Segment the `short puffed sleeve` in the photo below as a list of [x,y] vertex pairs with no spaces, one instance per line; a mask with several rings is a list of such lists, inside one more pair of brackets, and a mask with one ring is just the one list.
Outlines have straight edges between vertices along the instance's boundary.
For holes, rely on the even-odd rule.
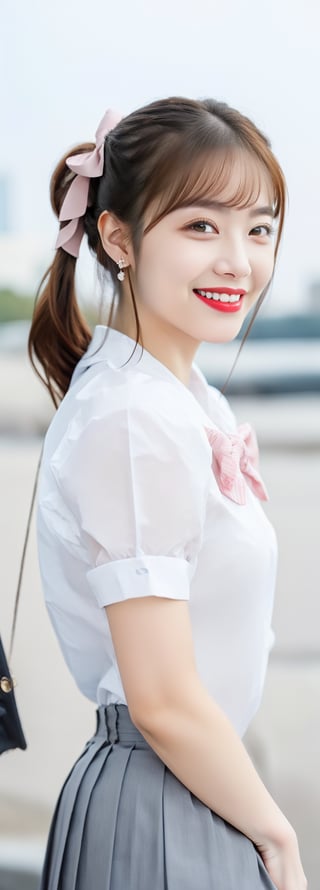
[[210,484],[212,455],[205,431],[192,416],[190,405],[178,387],[162,380],[156,381],[141,374],[141,379],[130,385],[109,387],[106,392],[102,390],[80,405],[51,461],[51,467],[55,475],[67,509],[71,512],[87,555],[87,581],[99,604],[104,606],[129,598],[144,596],[156,596],[188,600],[190,585],[203,539],[208,493]]

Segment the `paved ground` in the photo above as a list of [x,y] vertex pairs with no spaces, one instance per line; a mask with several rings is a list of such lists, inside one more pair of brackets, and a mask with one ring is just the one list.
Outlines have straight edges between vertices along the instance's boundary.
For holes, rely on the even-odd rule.
[[[298,831],[304,865],[309,879],[309,890],[317,890],[320,865],[319,827],[320,797],[319,755],[320,745],[320,651],[319,642],[320,608],[319,588],[320,448],[317,427],[320,400],[283,400],[280,409],[278,400],[235,402],[239,421],[247,418],[256,423],[260,433],[262,473],[272,496],[267,511],[277,530],[280,549],[279,576],[274,622],[277,639],[271,658],[262,706],[246,738],[247,745],[267,785]],[[52,808],[62,782],[73,760],[94,728],[93,707],[77,691],[65,668],[43,606],[36,560],[35,538],[33,526],[26,568],[16,644],[14,667],[19,682],[17,696],[29,745],[27,752],[16,751],[2,757],[0,764],[0,861],[4,849],[14,849],[17,856],[41,857]],[[2,592],[1,633],[8,628],[27,511],[40,444],[38,439],[11,439],[3,437],[0,441],[0,534],[4,546],[0,566],[0,585]],[[18,419],[22,433],[22,417],[32,403],[39,410],[38,402],[21,385],[14,398],[21,409]],[[7,413],[4,409],[8,396],[8,390],[0,401],[1,420]],[[301,433],[301,406],[305,436]],[[67,736],[61,729],[67,724],[69,728]],[[40,410],[40,426],[44,414]]]

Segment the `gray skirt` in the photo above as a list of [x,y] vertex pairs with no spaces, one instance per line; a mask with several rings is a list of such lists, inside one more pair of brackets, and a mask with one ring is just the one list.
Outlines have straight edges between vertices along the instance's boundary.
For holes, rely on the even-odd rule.
[[41,883],[41,890],[160,890],[273,890],[274,886],[257,851],[250,840],[208,808],[183,785],[162,762],[135,727],[125,705],[110,705],[97,710],[97,730],[76,762],[62,789],[51,825]]

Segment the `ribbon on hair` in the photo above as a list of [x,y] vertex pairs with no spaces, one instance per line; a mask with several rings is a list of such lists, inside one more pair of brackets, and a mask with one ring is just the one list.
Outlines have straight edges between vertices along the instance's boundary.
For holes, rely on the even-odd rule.
[[81,242],[84,232],[84,227],[82,218],[87,210],[90,179],[102,176],[104,164],[104,143],[106,135],[121,121],[122,117],[116,110],[108,109],[105,113],[99,125],[95,135],[96,144],[94,149],[88,152],[70,156],[66,159],[66,163],[70,170],[77,174],[72,181],[62,204],[59,215],[59,222],[70,221],[60,229],[55,247],[61,247],[74,257],[78,257]]
[[235,434],[227,434],[216,428],[205,428],[212,451],[212,469],[216,478],[220,491],[235,502],[241,505],[246,505],[246,481],[254,494],[260,499],[266,501],[268,497],[267,491],[258,471],[258,462],[259,456],[257,440],[254,430],[248,422],[239,426]]

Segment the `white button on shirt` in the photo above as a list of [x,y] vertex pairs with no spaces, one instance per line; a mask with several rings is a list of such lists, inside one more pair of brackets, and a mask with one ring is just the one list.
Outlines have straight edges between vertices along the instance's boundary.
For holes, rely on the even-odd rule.
[[45,599],[65,660],[80,690],[97,704],[126,703],[104,606],[133,597],[154,596],[188,600],[198,672],[205,687],[223,709],[240,735],[244,733],[260,702],[272,635],[270,628],[276,572],[276,542],[274,532],[245,473],[245,503],[240,503],[224,492],[215,468],[214,447],[208,439],[208,431],[221,431],[231,439],[238,431],[226,399],[210,386],[194,363],[188,387],[148,352],[138,346],[133,356],[134,341],[117,331],[97,325],[91,344],[76,368],[69,389],[53,419],[46,437],[39,483],[37,519],[39,563]]

